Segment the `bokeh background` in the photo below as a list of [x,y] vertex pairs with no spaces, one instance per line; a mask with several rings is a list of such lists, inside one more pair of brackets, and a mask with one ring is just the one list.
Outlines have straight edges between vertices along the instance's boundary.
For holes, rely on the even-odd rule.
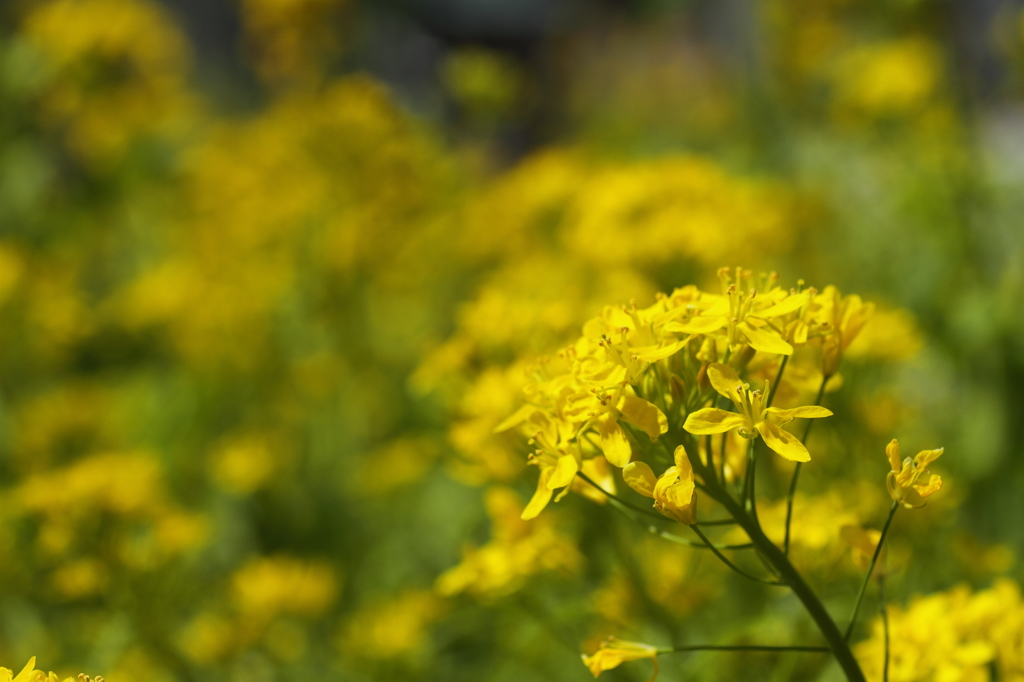
[[[518,515],[535,484],[524,443],[492,429],[516,408],[523,364],[570,341],[599,309],[693,282],[713,287],[718,266],[739,264],[860,294],[880,306],[869,349],[854,355],[828,405],[840,416],[814,433],[794,538],[796,556],[839,605],[857,589],[857,571],[836,530],[847,522],[878,526],[886,514],[884,444],[896,435],[910,452],[945,444],[941,500],[897,518],[891,600],[1023,579],[1024,514],[1024,22],[1021,3],[998,0],[676,0],[5,0],[0,12],[0,663],[18,669],[29,656],[68,675],[83,669],[117,681],[423,680],[517,682],[591,679],[578,654],[607,634],[664,644],[772,637],[791,644],[814,636],[795,602],[747,585],[698,552],[662,545],[584,496],[572,495],[528,525]],[[812,656],[703,654],[662,660],[664,680],[835,679],[835,670]],[[638,663],[605,674],[611,680],[646,680],[650,667]]]

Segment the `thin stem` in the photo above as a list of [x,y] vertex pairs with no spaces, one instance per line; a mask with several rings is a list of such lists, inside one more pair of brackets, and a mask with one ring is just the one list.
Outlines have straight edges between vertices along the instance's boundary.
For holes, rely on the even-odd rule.
[[[794,471],[787,497],[787,509],[784,538],[783,553],[788,554],[791,536],[791,525],[794,499],[802,464],[800,461],[795,464]],[[830,377],[824,375],[814,404],[816,407],[822,402],[827,382]],[[813,419],[808,419],[807,424],[802,441],[805,445],[814,421]]]
[[788,355],[784,355],[779,370],[771,387],[770,390],[765,407],[771,407],[776,393],[779,387],[784,372],[788,363],[790,356]]
[[865,677],[847,642],[843,637],[836,624],[818,597],[791,563],[782,550],[769,540],[760,527],[724,490],[717,490],[715,498],[738,521],[759,552],[778,572],[782,581],[792,589],[818,627],[828,646],[844,673],[848,682],[865,682]]
[[850,620],[844,635],[844,639],[848,642],[850,638],[855,625],[859,609],[878,558],[880,554],[893,519],[895,514],[899,507],[899,503],[894,501],[891,507],[889,515],[883,527],[879,541],[860,588]]
[[738,550],[749,549],[753,547],[753,543],[748,543],[733,545],[709,545],[705,543],[693,541],[668,532],[648,524],[641,519],[637,517],[632,516],[625,508],[621,506],[618,500],[610,498],[609,502],[623,515],[644,527],[648,532],[671,542],[695,548],[702,549]]
[[725,475],[725,469],[727,461],[727,448],[728,434],[726,433],[721,434],[720,451],[720,462],[722,481],[724,486],[726,482]]
[[637,513],[652,517],[661,521],[671,521],[668,518],[640,507],[607,491],[591,479],[585,474],[581,472],[577,472],[576,476],[580,478],[604,494],[610,499],[615,501]]
[[883,567],[883,571],[879,578],[880,609],[883,626],[884,638],[884,654],[883,677],[883,682],[889,682],[890,640],[889,627],[884,585],[884,576],[885,572]]
[[[718,477],[719,474],[715,467],[712,444],[712,435],[707,435],[705,439],[705,452],[707,460],[707,468],[711,473],[713,477]],[[721,480],[724,482],[724,472]]]
[[784,585],[784,583],[777,581],[772,581],[755,576],[741,569],[732,562],[720,552],[716,546],[712,544],[695,523],[690,527],[704,542],[707,547],[724,563],[730,568],[739,574],[750,579],[767,585],[778,586]]
[[757,514],[756,503],[756,459],[755,440],[751,440],[749,444],[748,457],[748,467],[747,476],[748,482],[746,495],[746,507],[753,517],[755,522],[759,523]]
[[779,646],[757,645],[685,645],[666,649],[658,649],[659,653],[667,653],[701,651],[740,651],[763,652],[800,652],[827,653],[831,650],[825,646]]
[[[647,524],[641,519],[632,516],[625,510],[627,509],[653,517],[661,521],[669,521],[673,520],[658,514],[647,511],[605,490],[584,474],[578,471],[577,476],[606,495],[616,509],[632,520],[642,525],[651,533],[673,542],[697,548],[708,549],[713,548],[731,550],[750,549],[753,545],[749,543],[730,545],[710,545],[706,543],[698,543],[662,530]],[[736,523],[728,519],[726,523]],[[719,521],[717,525],[722,525],[723,521]]]

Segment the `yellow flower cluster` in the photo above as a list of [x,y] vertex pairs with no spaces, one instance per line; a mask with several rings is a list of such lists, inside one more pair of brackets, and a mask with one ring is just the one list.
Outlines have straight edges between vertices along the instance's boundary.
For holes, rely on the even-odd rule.
[[[952,590],[916,598],[906,608],[892,607],[889,613],[890,660],[888,678],[892,682],[942,682],[947,680],[984,681],[994,679],[1016,682],[1024,681],[1024,603],[1019,585],[1009,580],[999,580],[991,588],[973,593],[968,586],[958,586]],[[869,680],[881,680],[885,645],[883,624],[880,619],[874,623],[871,638],[857,646],[856,651]]]
[[[874,307],[855,296],[842,297],[836,288],[782,290],[774,275],[755,278],[749,270],[720,269],[721,294],[704,292],[692,285],[658,296],[657,303],[644,309],[634,305],[607,308],[584,326],[582,338],[556,356],[542,359],[531,369],[524,392],[526,404],[495,428],[499,432],[516,426],[535,447],[529,461],[540,469],[537,490],[522,518],[534,518],[560,488],[563,497],[585,461],[600,457],[623,470],[626,482],[643,495],[654,498],[656,509],[686,523],[695,522],[693,472],[685,451],[678,447],[673,456],[676,464],[657,478],[647,463],[631,463],[635,456],[650,452],[664,460],[664,448],[657,452],[659,438],[672,428],[698,437],[735,431],[744,439],[762,438],[769,447],[788,460],[807,461],[811,458],[805,446],[782,426],[794,419],[828,417],[832,412],[816,405],[782,409],[769,405],[770,382],[756,389],[738,376],[757,354],[786,357],[806,347],[818,357],[818,376],[826,378],[836,373],[839,359],[867,321]],[[735,404],[736,412],[705,406],[716,393]]]
[[520,519],[523,512],[522,503],[512,490],[495,486],[486,492],[486,506],[493,525],[491,542],[481,548],[465,548],[462,562],[440,576],[436,583],[437,592],[446,596],[467,592],[482,598],[491,599],[513,591],[530,575],[550,570],[575,571],[582,561],[573,544],[557,531],[552,522],[546,519],[536,523],[527,523]]

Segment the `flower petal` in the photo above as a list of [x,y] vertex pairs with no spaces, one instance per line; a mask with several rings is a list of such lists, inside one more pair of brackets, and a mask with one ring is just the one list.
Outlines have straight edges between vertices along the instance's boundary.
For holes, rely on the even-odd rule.
[[709,334],[722,328],[728,322],[727,318],[719,316],[701,316],[678,322],[669,322],[663,327],[666,332],[694,334]]
[[743,383],[734,370],[727,365],[720,363],[713,363],[708,366],[707,373],[708,378],[716,391],[721,395],[729,399],[735,403],[738,399],[738,390],[742,388]]
[[650,498],[654,498],[654,488],[657,480],[649,465],[643,462],[637,461],[628,463],[622,470],[623,478],[627,485],[640,494]]
[[769,421],[762,421],[757,423],[755,427],[764,439],[766,444],[774,451],[783,457],[792,461],[805,462],[810,460],[809,452],[797,437]]
[[598,420],[599,439],[602,450],[609,463],[620,468],[624,466],[630,461],[632,454],[630,445],[622,428],[610,414],[606,414]]
[[564,455],[557,460],[556,465],[551,474],[547,485],[550,490],[554,490],[570,484],[578,471],[578,463],[574,456],[570,455]]
[[793,347],[775,332],[757,328],[746,322],[742,322],[736,327],[746,338],[750,346],[757,350],[768,353],[789,355],[793,353]]
[[623,417],[630,423],[642,429],[653,440],[657,440],[660,435],[666,433],[668,429],[668,423],[666,417],[657,406],[639,397],[628,395],[624,395],[618,407]]
[[534,405],[528,404],[524,404],[511,415],[505,419],[494,428],[494,433],[500,433],[516,426],[527,420],[537,409]]
[[668,357],[676,353],[688,344],[693,337],[692,334],[685,339],[662,346],[653,346],[646,348],[633,349],[633,353],[639,359],[648,362],[654,362]]
[[743,415],[715,408],[705,408],[690,414],[687,418],[683,428],[689,433],[697,435],[704,435],[722,433],[746,425],[748,421]]
[[680,445],[675,448],[674,455],[674,462],[680,473],[681,478],[693,481],[693,470],[692,465],[688,457],[688,454],[683,446]]
[[927,485],[922,484],[912,486],[923,499],[937,492],[942,486],[942,481],[940,476],[932,474]]
[[834,415],[829,409],[818,406],[802,406],[789,409],[773,408],[769,408],[765,411],[774,417],[776,424],[785,424],[797,418],[822,418]]
[[901,451],[897,439],[893,439],[886,447],[886,452],[892,471],[898,473],[900,472],[902,467],[901,460]]
[[537,488],[533,496],[521,515],[521,520],[529,520],[535,518],[547,505],[550,501],[552,496],[552,490],[547,485],[551,469],[546,470],[542,470],[538,482]]
[[939,458],[944,453],[944,448],[940,448],[935,450],[927,450],[919,452],[914,459],[915,465],[918,470],[926,468],[932,462]]
[[791,295],[767,309],[750,313],[751,316],[763,319],[768,319],[788,314],[794,312],[806,304],[809,299],[809,294],[805,292]]

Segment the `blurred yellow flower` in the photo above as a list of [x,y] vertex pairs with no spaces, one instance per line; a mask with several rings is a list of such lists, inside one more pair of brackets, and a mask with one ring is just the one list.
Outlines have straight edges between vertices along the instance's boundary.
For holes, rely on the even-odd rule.
[[334,568],[330,564],[303,560],[286,556],[274,556],[255,559],[237,571],[232,577],[232,596],[240,612],[263,619],[269,619],[280,613],[314,616],[321,614],[334,602],[338,588],[338,582]]
[[926,682],[1012,680],[1024,679],[1024,606],[1018,583],[1003,579],[995,582],[991,588],[973,593],[965,584],[948,591],[917,597],[905,608],[889,607],[889,635],[887,639],[881,619],[874,620],[870,639],[857,645],[856,653],[870,682],[881,681],[885,652],[889,648],[889,682]]
[[864,303],[858,295],[842,296],[836,287],[829,285],[818,295],[814,297],[815,315],[823,319],[822,330],[824,334],[821,338],[823,373],[828,377],[834,376],[846,351],[873,315],[875,307],[873,303]]
[[646,644],[610,638],[601,643],[599,650],[591,656],[582,655],[583,662],[589,669],[596,679],[601,672],[613,669],[625,662],[648,658],[652,660],[654,667],[654,673],[648,682],[654,682],[658,676],[659,669],[657,657],[659,652],[657,648]]
[[918,482],[930,473],[926,467],[943,454],[944,449],[920,451],[912,460],[909,456],[900,462],[901,453],[898,441],[894,438],[885,449],[891,468],[887,478],[887,488],[892,499],[909,509],[924,506],[926,498],[938,491],[942,486],[941,476],[933,474],[924,482]]
[[[851,556],[854,563],[862,571],[867,569],[881,538],[881,532],[873,529],[866,529],[857,525],[844,525],[840,530],[840,537],[851,549]],[[885,561],[880,560],[875,567],[873,575],[878,576],[884,572]],[[886,547],[882,548],[882,554],[886,553]]]
[[385,601],[374,602],[355,612],[339,634],[338,645],[343,652],[349,655],[381,660],[397,657],[414,650],[421,642],[429,625],[440,617],[446,610],[442,599],[431,591],[410,590],[401,593]]
[[553,518],[549,515],[526,522],[522,518],[523,504],[511,489],[496,486],[488,489],[485,498],[487,510],[492,522],[492,539],[481,548],[466,547],[460,564],[443,573],[436,581],[435,588],[439,594],[446,596],[467,592],[484,599],[492,599],[513,592],[521,586],[526,577],[546,571],[573,572],[583,561],[571,539],[556,530]]

